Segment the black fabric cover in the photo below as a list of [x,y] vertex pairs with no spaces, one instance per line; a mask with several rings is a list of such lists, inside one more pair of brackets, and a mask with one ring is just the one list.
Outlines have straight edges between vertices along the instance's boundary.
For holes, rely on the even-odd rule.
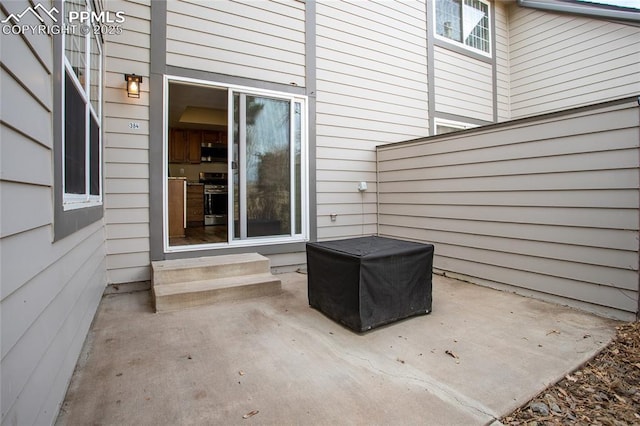
[[330,318],[358,332],[362,332],[410,316],[430,313],[432,305],[432,272],[434,245],[424,244],[374,236],[357,238],[313,243],[307,243],[308,297],[310,306],[320,311]]

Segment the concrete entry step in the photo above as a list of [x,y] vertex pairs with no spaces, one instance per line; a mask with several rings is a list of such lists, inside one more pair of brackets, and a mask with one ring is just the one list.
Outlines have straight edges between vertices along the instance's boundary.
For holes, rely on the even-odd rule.
[[152,288],[154,305],[156,312],[177,310],[192,307],[212,304],[220,301],[237,300],[253,297],[278,294],[281,290],[281,281],[270,273],[269,259],[256,253],[239,254],[152,262]]
[[156,312],[171,311],[192,307],[213,304],[217,302],[242,299],[253,297],[279,294],[281,290],[281,280],[270,274],[258,274],[199,281],[161,285],[153,288]]
[[210,278],[217,278],[266,273],[270,272],[270,266],[269,259],[257,253],[245,253],[241,254],[237,254],[184,259],[169,260],[152,262],[153,282],[153,286],[180,282],[197,281]]

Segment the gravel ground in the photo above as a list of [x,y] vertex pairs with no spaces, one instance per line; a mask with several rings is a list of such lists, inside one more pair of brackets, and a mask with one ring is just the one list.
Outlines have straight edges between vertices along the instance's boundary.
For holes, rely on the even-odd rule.
[[640,322],[618,325],[615,339],[593,359],[554,385],[542,392],[527,404],[500,420],[504,425],[528,425],[526,426],[575,424],[584,425],[640,425]]

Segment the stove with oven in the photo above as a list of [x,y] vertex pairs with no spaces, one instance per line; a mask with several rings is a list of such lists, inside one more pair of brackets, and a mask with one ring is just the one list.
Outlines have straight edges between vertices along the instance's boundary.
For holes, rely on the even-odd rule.
[[204,222],[205,226],[218,225],[227,225],[228,199],[228,182],[227,173],[211,172],[200,172],[199,177],[200,183],[204,183]]

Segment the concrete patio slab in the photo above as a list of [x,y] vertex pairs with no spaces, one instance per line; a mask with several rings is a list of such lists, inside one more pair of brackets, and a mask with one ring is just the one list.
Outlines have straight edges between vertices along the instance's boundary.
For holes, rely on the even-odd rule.
[[393,424],[476,425],[489,424],[529,400],[538,392],[584,363],[613,338],[616,322],[567,308],[434,275],[433,292],[433,312],[360,334],[353,333],[307,305],[306,274],[282,274],[282,294],[158,314],[153,313],[149,292],[107,295],[103,299],[60,412],[57,425],[97,424],[110,425],[138,424],[173,425],[203,424],[238,425],[259,424]]

